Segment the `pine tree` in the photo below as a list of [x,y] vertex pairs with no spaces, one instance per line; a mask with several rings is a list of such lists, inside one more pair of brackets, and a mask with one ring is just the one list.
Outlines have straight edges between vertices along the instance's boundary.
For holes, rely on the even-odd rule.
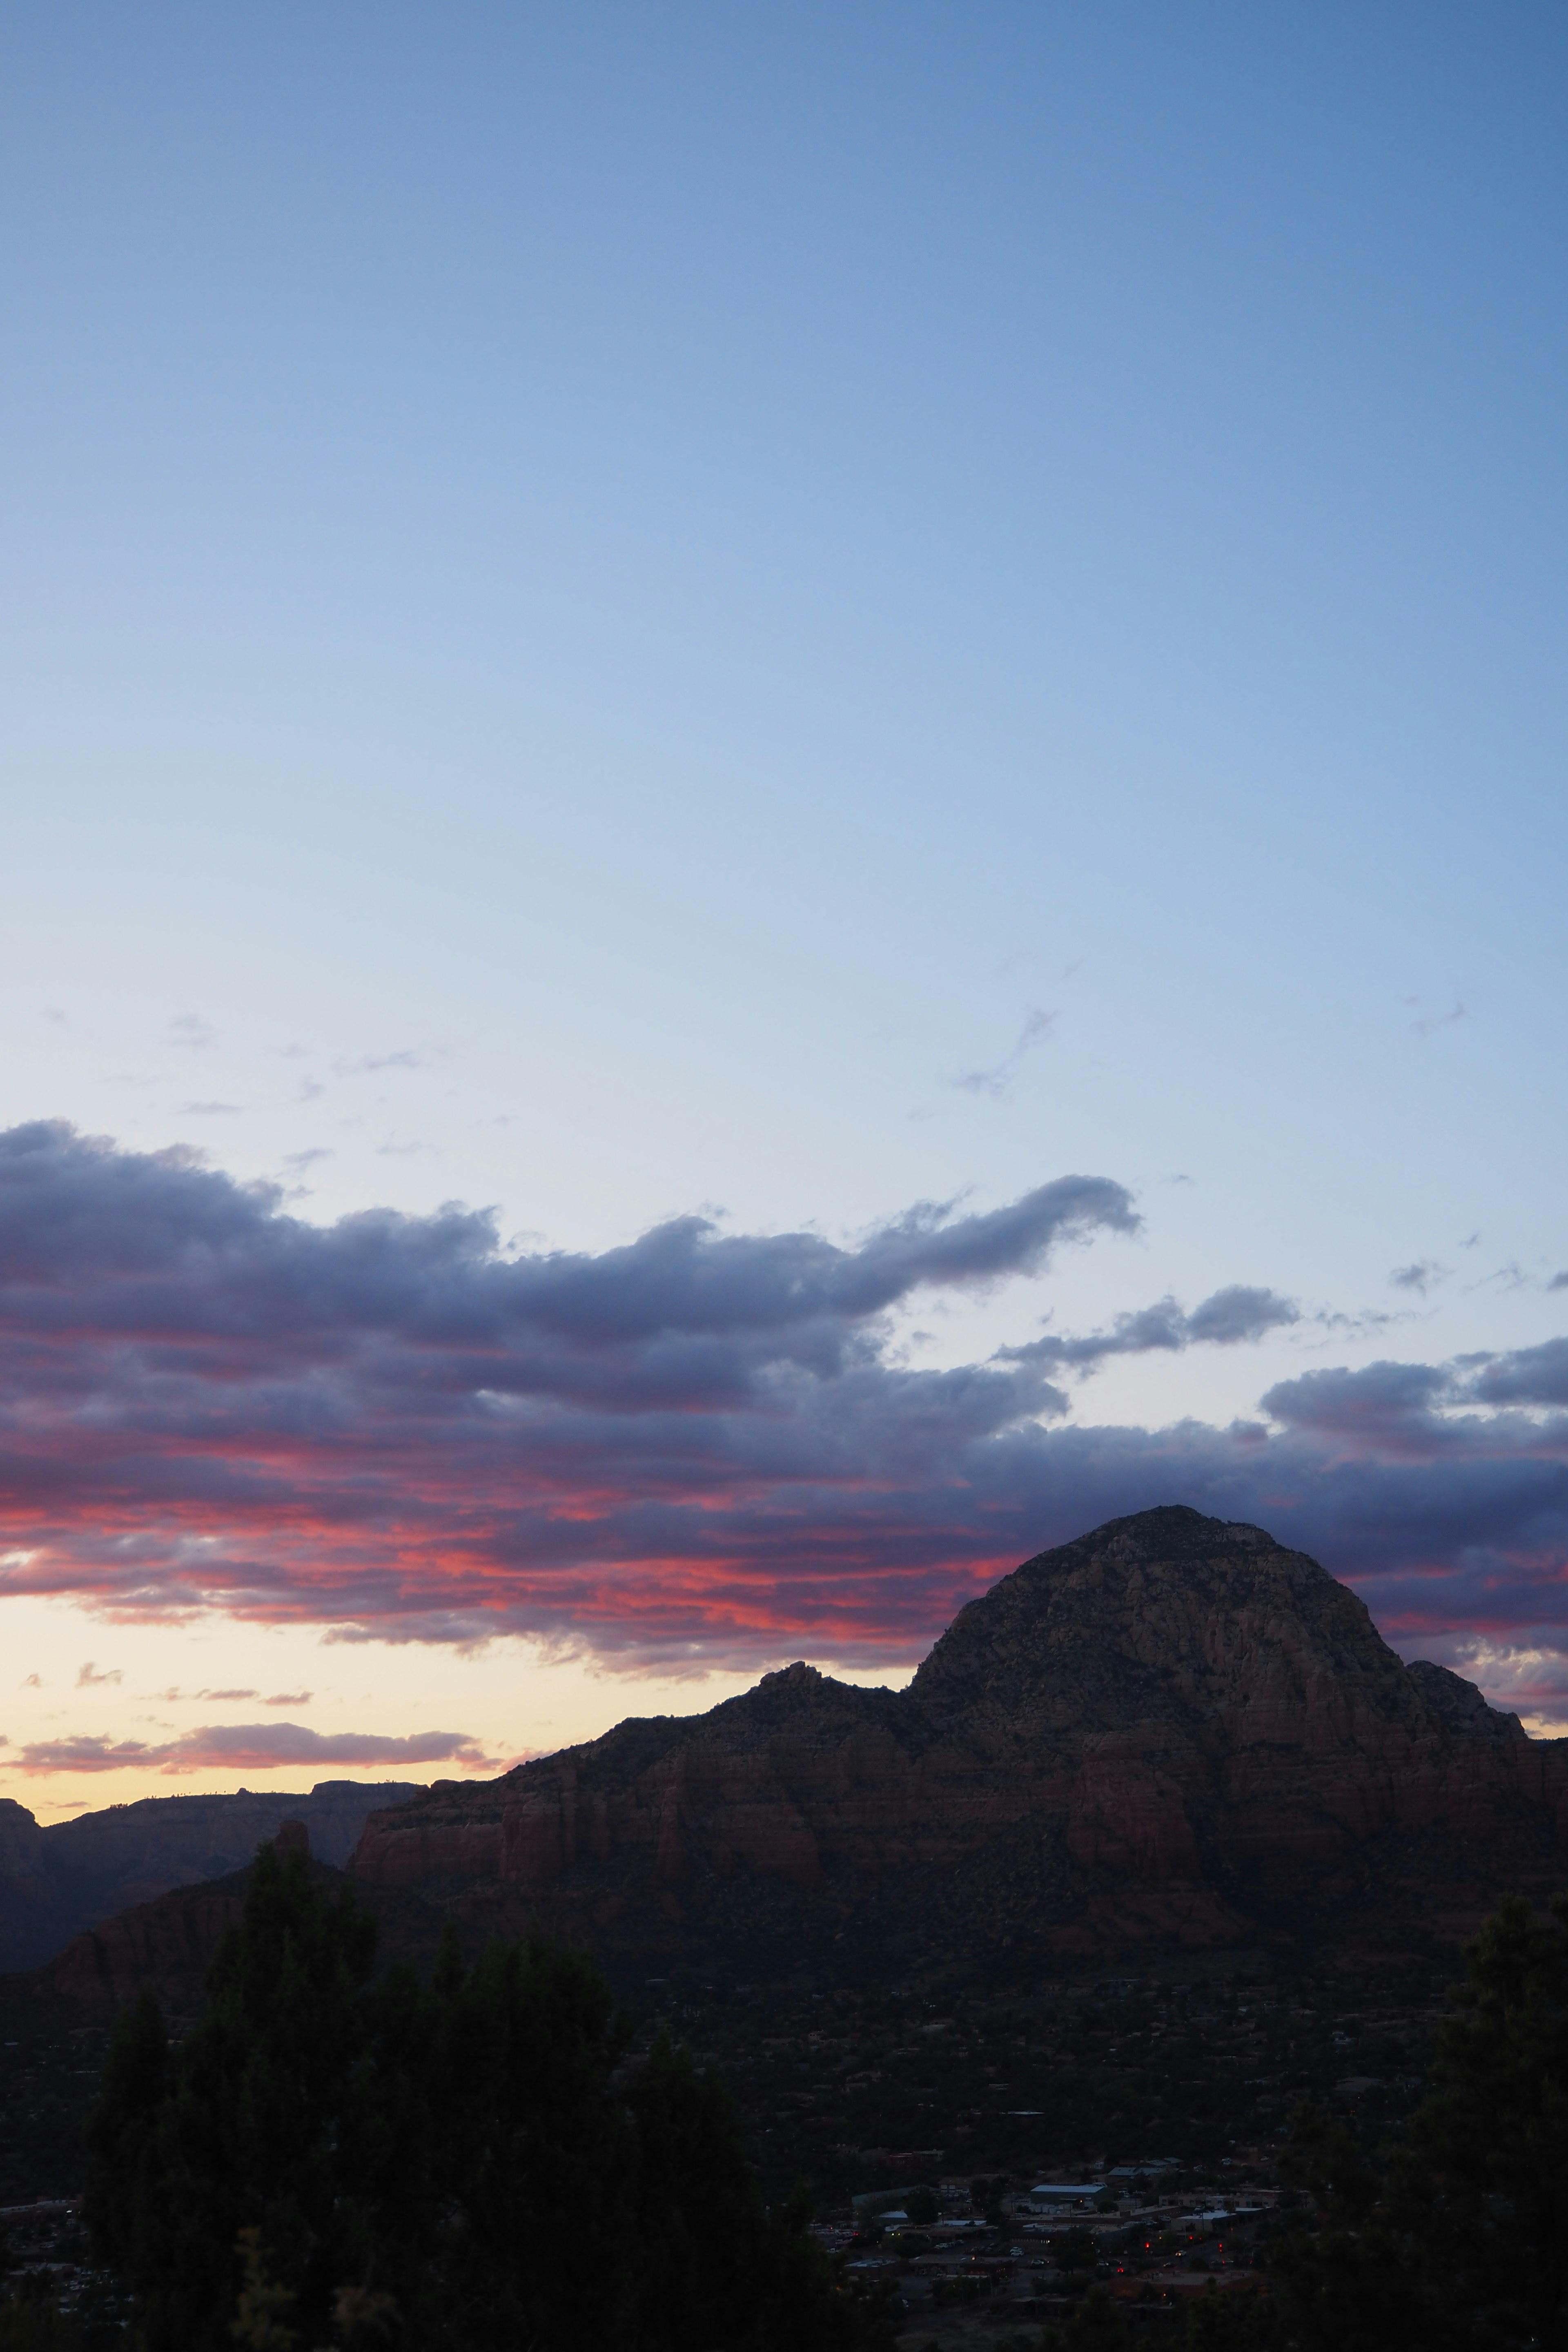
[[148,2352],[229,2352],[229,2326],[241,2289],[240,2231],[257,2229],[270,2274],[294,2297],[308,2342],[326,2340],[334,2289],[370,2259],[365,2206],[353,2173],[363,2126],[360,2063],[366,2041],[364,1991],[374,1955],[374,1927],[348,1899],[324,1896],[302,1855],[259,1851],[241,1926],[228,1933],[212,1965],[206,2013],[174,2060],[164,2051],[156,2009],[145,1999],[116,2037],[102,2098],[89,2126],[86,2215],[100,2253],[120,2268],[134,2290]]
[[181,2048],[170,2051],[154,2004],[143,2000],[121,2024],[90,2130],[89,2221],[97,2248],[133,2289],[143,2352],[230,2352],[237,2342],[280,2352],[400,2346],[429,2352],[886,2352],[893,2329],[881,2300],[851,2288],[806,2235],[809,2199],[770,2215],[761,2200],[728,2090],[666,2041],[627,2077],[627,2027],[589,1963],[536,1940],[493,1946],[469,1969],[448,1937],[428,1985],[403,1969],[373,1984],[374,1926],[301,1857],[261,1851],[242,1919],[214,1962],[206,2013]]
[[791,2352],[806,2344],[821,2352],[893,2340],[886,2300],[847,2284],[808,2235],[810,2196],[797,2193],[779,2214],[767,2212],[745,2154],[738,2112],[727,2085],[662,2033],[629,2093],[638,2145],[637,2240],[641,2249],[635,2340],[639,2352],[688,2352],[688,2347],[722,2345],[738,2352]]

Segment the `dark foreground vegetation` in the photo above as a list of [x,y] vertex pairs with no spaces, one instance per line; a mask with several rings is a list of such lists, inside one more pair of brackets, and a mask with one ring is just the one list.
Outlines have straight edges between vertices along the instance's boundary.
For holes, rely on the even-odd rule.
[[149,1996],[121,2024],[90,2126],[86,2218],[99,2257],[126,2283],[145,2352],[405,2346],[425,2352],[705,2352],[721,2346],[770,2352],[808,2345],[870,2352],[892,2340],[878,2302],[838,2277],[804,2228],[808,2213],[765,2210],[724,2086],[664,2039],[640,2066],[626,2068],[627,2029],[587,1962],[537,1943],[493,1947],[468,1969],[449,1944],[428,1983],[404,1968],[374,1980],[374,1927],[351,1900],[317,1884],[302,1856],[261,1851],[241,1927],[219,1951],[202,2022],[174,2049]]
[[[1191,2352],[1565,2352],[1568,2325],[1568,1897],[1556,1898],[1550,1924],[1519,1898],[1507,1900],[1466,1952],[1467,1972],[1438,2035],[1429,2089],[1402,2136],[1372,2147],[1319,2102],[1299,2109],[1279,2171],[1290,2187],[1276,2214],[1259,2291],[1211,2292],[1189,2301],[1176,2336]],[[1068,2324],[1046,2328],[1045,2352],[1105,2352],[1146,2336],[1136,2304],[1119,2310],[1104,2288],[1089,2289]]]
[[1503,2347],[1561,2352],[1568,2346],[1568,1896],[1557,1897],[1545,1922],[1520,1897],[1506,1901],[1467,1951],[1467,1974],[1439,2035],[1430,2087],[1402,2142],[1370,2150],[1319,2107],[1298,2115],[1286,2169],[1310,2200],[1311,2226],[1285,2235],[1273,2265],[1289,2333],[1274,2340],[1359,2352],[1403,2346],[1427,2352],[1503,2352]]
[[879,2352],[902,2326],[905,2352],[1077,2352],[1143,2343],[1242,2352],[1568,2352],[1568,1897],[1543,1917],[1521,1900],[1505,1903],[1474,1944],[1435,2042],[1425,2098],[1397,2117],[1365,2098],[1307,2098],[1277,2158],[1284,2192],[1256,2214],[1207,2292],[1157,2288],[1165,2239],[1100,2205],[1031,2248],[1004,2176],[972,2185],[990,2224],[973,2275],[942,2278],[915,2319],[915,2263],[938,2200],[924,2190],[909,2197],[909,2229],[869,2249],[890,2261],[879,2293],[833,2264],[808,2230],[810,2195],[763,2197],[725,2083],[662,2035],[635,2056],[611,1995],[585,1961],[538,1942],[495,1947],[468,1967],[451,1943],[427,1981],[406,1969],[374,1975],[374,1927],[325,1872],[264,1849],[241,1926],[219,1952],[201,2022],[173,2044],[150,1998],[121,2021],[90,2124],[86,2221],[97,2269],[65,2317],[35,2280],[0,2310],[0,2352],[215,2352],[237,2345],[268,2352]]

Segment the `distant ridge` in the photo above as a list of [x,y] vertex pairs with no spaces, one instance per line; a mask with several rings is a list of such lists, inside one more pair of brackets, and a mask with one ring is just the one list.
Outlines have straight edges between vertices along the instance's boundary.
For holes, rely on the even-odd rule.
[[277,1791],[151,1798],[89,1812],[58,1824],[40,1826],[28,1810],[12,1800],[0,1800],[0,1968],[17,1970],[38,1965],[90,1926],[175,1889],[216,1881],[248,1864],[259,1842],[272,1838],[286,1817],[305,1822],[316,1854],[339,1866],[348,1859],[370,1813],[424,1794],[423,1785],[345,1780],[318,1782],[308,1794]]

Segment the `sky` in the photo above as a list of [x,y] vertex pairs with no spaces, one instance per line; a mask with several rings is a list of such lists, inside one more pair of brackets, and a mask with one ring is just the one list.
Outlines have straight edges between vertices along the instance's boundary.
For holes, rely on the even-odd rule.
[[1541,1732],[1568,1730],[1568,1218],[1563,1203],[1568,19],[1550,5],[685,6],[22,5],[0,24],[3,905],[0,974],[0,1790],[47,1819],[129,1797],[342,1777],[479,1777],[637,1714],[699,1709],[796,1656],[861,1680],[903,1682],[957,1606],[1021,1559],[1122,1512],[1174,1501],[1265,1525],[1356,1587],[1400,1653],[1452,1664]]

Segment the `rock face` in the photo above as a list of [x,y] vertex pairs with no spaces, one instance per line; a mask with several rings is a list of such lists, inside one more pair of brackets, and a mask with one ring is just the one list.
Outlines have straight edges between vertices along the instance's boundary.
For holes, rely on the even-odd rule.
[[195,2014],[207,1969],[226,1930],[240,1920],[249,1873],[240,1872],[214,1882],[175,1889],[153,1901],[136,1906],[75,1937],[37,1978],[52,1992],[66,1997],[84,2017],[109,2019],[144,1987],[154,1990],[168,2014]]
[[37,1965],[85,1928],[179,1887],[200,1887],[243,1868],[288,1816],[304,1822],[317,1855],[340,1866],[353,1849],[369,1813],[424,1794],[421,1785],[342,1780],[319,1783],[308,1795],[281,1791],[148,1799],[85,1814],[42,1829],[28,1811],[10,1801],[0,1801],[0,1968],[15,1969]]
[[1518,1716],[1491,1706],[1479,1688],[1449,1670],[1428,1661],[1415,1661],[1407,1668],[1430,1708],[1453,1727],[1494,1742],[1507,1743],[1528,1738]]
[[368,1886],[416,1888],[465,1916],[514,1928],[530,1921],[591,1944],[604,1956],[775,1950],[781,1930],[811,1947],[873,1937],[893,1951],[919,1942],[1095,1949],[1142,1938],[1212,1944],[1396,1897],[1429,1912],[1562,1868],[1568,1742],[1533,1742],[1462,1679],[1431,1664],[1407,1668],[1378,1635],[1363,1603],[1314,1562],[1256,1529],[1173,1507],[1121,1520],[1027,1562],[961,1612],[903,1693],[859,1689],[797,1664],[701,1717],[626,1721],[603,1738],[522,1766],[486,1787],[448,1784],[367,1825],[349,1867]]

